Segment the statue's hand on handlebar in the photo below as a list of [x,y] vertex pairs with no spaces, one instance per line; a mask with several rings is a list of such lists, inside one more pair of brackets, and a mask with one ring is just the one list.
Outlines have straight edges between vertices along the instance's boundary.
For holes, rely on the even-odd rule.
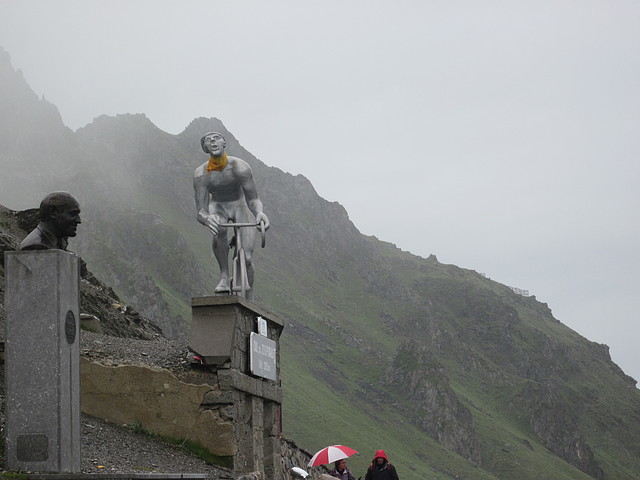
[[212,232],[214,236],[217,236],[219,232],[220,226],[222,222],[220,218],[216,215],[212,214],[207,217],[206,221],[206,225],[208,229]]
[[270,223],[268,217],[262,212],[261,212],[256,215],[256,223],[260,225],[260,222],[264,222],[264,225],[265,231],[269,229],[270,225]]

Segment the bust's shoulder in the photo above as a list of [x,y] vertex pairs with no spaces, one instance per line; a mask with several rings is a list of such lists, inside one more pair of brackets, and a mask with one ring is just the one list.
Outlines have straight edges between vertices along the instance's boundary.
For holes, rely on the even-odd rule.
[[38,250],[54,248],[50,241],[43,232],[40,228],[37,227],[27,235],[20,244],[19,247],[20,250]]

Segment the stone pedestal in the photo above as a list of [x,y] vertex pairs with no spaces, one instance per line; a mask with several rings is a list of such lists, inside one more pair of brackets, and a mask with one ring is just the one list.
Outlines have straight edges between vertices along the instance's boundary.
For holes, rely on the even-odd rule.
[[5,252],[5,299],[6,321],[5,348],[6,424],[6,466],[8,470],[79,473],[81,467],[80,446],[79,317],[79,263],[76,255],[60,250]]
[[[189,347],[210,365],[216,366],[219,386],[222,391],[228,391],[233,399],[234,435],[234,470],[238,473],[263,472],[265,478],[274,478],[275,470],[279,455],[277,439],[281,430],[281,414],[282,390],[280,386],[280,353],[279,340],[284,324],[274,315],[240,296],[231,295],[194,298],[192,302],[192,322],[189,337]],[[261,369],[252,368],[250,360],[251,348],[264,348],[259,342],[250,343],[251,334],[258,334],[258,317],[267,322],[266,338],[275,343],[275,352],[269,350],[265,357],[274,361],[275,376],[270,369],[268,374],[260,375]]]

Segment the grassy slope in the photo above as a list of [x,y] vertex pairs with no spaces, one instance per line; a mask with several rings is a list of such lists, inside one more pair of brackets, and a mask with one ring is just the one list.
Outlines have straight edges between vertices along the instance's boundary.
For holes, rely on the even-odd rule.
[[[482,465],[478,469],[464,459],[446,450],[402,417],[403,412],[412,409],[405,399],[391,394],[390,402],[379,399],[381,380],[401,337],[407,318],[419,320],[424,314],[416,304],[394,303],[372,291],[367,281],[351,269],[334,266],[336,279],[325,278],[309,263],[293,262],[287,266],[288,259],[279,258],[272,231],[268,236],[267,249],[256,252],[258,282],[256,292],[258,301],[290,322],[282,338],[282,380],[285,391],[284,433],[311,451],[333,443],[345,443],[363,452],[350,461],[355,472],[364,472],[373,451],[385,447],[403,478],[511,478],[579,479],[588,477],[550,453],[541,445],[524,420],[520,421],[506,408],[514,393],[512,388],[491,388],[462,369],[454,359],[440,359],[447,365],[452,387],[473,414],[478,437],[482,448]],[[381,273],[408,287],[426,278],[444,285],[486,292],[513,306],[522,320],[519,327],[525,337],[529,329],[540,331],[569,345],[577,353],[588,342],[558,322],[530,306],[531,300],[517,298],[505,287],[469,271],[416,257],[374,239],[367,239],[369,247],[388,260],[391,269]],[[179,231],[187,246],[211,268],[211,286],[215,279],[214,261],[211,257],[208,234],[191,218],[174,208],[171,201],[159,195],[140,197],[138,208],[156,213],[164,225]],[[619,472],[621,478],[632,478],[638,462],[625,463],[618,438],[598,439],[593,444],[601,464]],[[173,289],[165,273],[149,266],[148,272],[160,287],[173,312],[189,318],[190,300]],[[571,377],[577,388],[594,388],[606,378],[610,381],[610,366],[601,362],[584,378],[580,375]],[[587,438],[599,435],[604,425],[594,418],[583,421]],[[452,327],[464,331],[472,320],[456,317],[454,309],[441,315],[450,315]],[[613,393],[609,402],[628,412],[636,398],[623,406]],[[589,362],[588,351],[584,351],[582,361]],[[304,326],[305,332],[297,333],[297,325]],[[452,292],[442,291],[442,295],[450,299]],[[349,342],[358,338],[357,348]],[[592,405],[593,413],[603,415]],[[383,312],[392,317],[384,319]]]
[[[493,385],[461,365],[460,352],[467,352],[491,370],[502,371],[497,358],[511,359],[491,337],[502,334],[491,319],[513,309],[521,321],[514,323],[513,347],[535,359],[535,338],[548,336],[568,345],[583,348],[586,341],[547,315],[534,301],[516,296],[508,288],[463,269],[414,256],[373,238],[335,238],[327,235],[325,222],[334,221],[336,209],[313,194],[303,181],[293,178],[293,188],[272,172],[261,172],[265,181],[271,182],[275,228],[268,234],[267,249],[256,251],[257,277],[256,300],[288,321],[282,340],[282,379],[285,390],[284,419],[285,434],[311,451],[332,443],[345,442],[363,453],[350,462],[356,472],[364,472],[374,450],[385,447],[403,478],[533,478],[578,479],[587,477],[550,453],[539,442],[524,419],[508,408],[521,380],[511,386]],[[439,359],[446,367],[453,388],[472,413],[482,450],[482,466],[478,468],[442,447],[412,425],[406,416],[413,408],[401,395],[385,391],[381,384],[395,351],[403,337],[413,337],[428,344],[432,341],[425,332],[427,317],[439,319],[450,338],[449,351],[439,352]],[[154,279],[173,313],[190,318],[190,298],[211,290],[215,282],[215,263],[210,254],[210,239],[205,229],[178,208],[172,196],[132,189],[128,192],[135,211],[145,211],[160,219],[155,239],[141,234],[136,239],[160,244],[162,255],[146,254],[145,273]],[[621,472],[638,467],[620,467],[625,464],[617,438],[593,439],[603,429],[596,419],[584,420],[584,429],[602,462]],[[592,373],[595,378],[584,378],[582,373],[563,380],[567,387],[582,391],[588,383],[593,389],[606,390],[612,382],[610,367],[600,362]],[[189,255],[200,263],[185,283],[194,293],[175,289],[176,276],[185,277],[179,266],[191,262]],[[291,187],[299,202],[278,203],[274,195]],[[627,415],[637,396],[627,404],[611,399]],[[590,405],[595,415],[606,416],[596,405]],[[350,242],[357,251],[352,256],[346,247]],[[588,361],[588,351],[579,350],[584,360]],[[424,303],[424,297],[434,301],[432,305]],[[479,311],[485,314],[482,319],[475,318]]]
[[[382,446],[391,452],[400,469],[411,467],[406,474],[415,478],[449,478],[447,474],[434,472],[434,468],[459,475],[463,478],[492,478],[489,474],[484,477],[482,471],[469,465],[467,461],[443,450],[423,433],[408,425],[407,420],[395,415],[393,405],[371,405],[352,403],[357,396],[352,383],[365,382],[376,383],[379,379],[377,372],[383,371],[385,362],[359,356],[357,352],[342,345],[318,319],[305,318],[306,325],[326,333],[326,343],[332,348],[315,359],[309,354],[314,351],[312,342],[293,344],[283,337],[283,382],[286,394],[285,431],[302,444],[313,450],[325,444],[343,441],[369,453]],[[482,409],[472,409],[486,457],[486,468],[500,473],[501,478],[507,478],[516,472],[522,478],[546,478],[540,473],[549,472],[548,478],[590,478],[549,453],[528,431],[525,435],[494,411],[482,403]],[[384,332],[384,328],[376,320],[379,303],[372,299],[366,303],[350,302],[340,324],[342,328],[354,328],[374,345],[382,358],[388,358],[398,339]],[[462,398],[483,399],[466,383],[457,387]],[[316,292],[319,298],[331,298],[331,303],[340,304],[340,292]],[[319,368],[329,369],[333,381],[308,373]],[[366,467],[370,458],[364,457],[350,460],[356,469]],[[318,311],[318,304],[306,306],[306,311]],[[492,399],[486,399],[487,405],[492,406]],[[297,299],[307,298],[301,293]],[[332,385],[337,378],[339,386]],[[292,311],[290,315],[295,318],[296,312]],[[335,364],[339,369],[330,370]]]
[[[338,271],[339,283],[318,279],[317,272],[303,268],[273,268],[280,262],[269,254],[269,239],[266,250],[257,252],[258,277],[257,298],[265,300],[268,307],[293,323],[302,324],[309,329],[310,335],[289,335],[286,327],[282,341],[282,381],[285,392],[284,433],[312,452],[326,444],[345,443],[363,452],[349,461],[355,472],[363,472],[376,448],[385,448],[398,468],[403,478],[483,478],[540,478],[571,479],[590,478],[548,452],[524,422],[516,422],[502,409],[513,393],[497,390],[486,391],[486,385],[476,381],[454,363],[449,364],[452,386],[473,413],[483,457],[481,468],[474,467],[464,459],[446,450],[408,422],[393,405],[405,402],[401,397],[388,404],[367,397],[366,385],[377,388],[387,365],[399,342],[399,336],[382,319],[380,312],[389,311],[396,317],[420,315],[413,308],[391,305],[381,297],[367,292],[366,282],[350,271]],[[505,287],[470,272],[426,261],[399,251],[386,244],[372,240],[400,271],[391,273],[408,284],[423,277],[450,280],[461,275],[475,288],[486,289],[505,299],[511,298],[511,293]],[[168,201],[156,196],[148,201],[166,224],[177,226],[192,251],[207,252],[207,261],[213,266],[206,232],[192,229],[194,220],[174,211]],[[530,311],[525,304],[516,306],[525,324],[570,344],[582,342],[577,335],[556,321]],[[152,272],[178,314],[189,310],[189,300],[174,293],[168,283]],[[599,441],[600,460],[614,468],[624,470],[618,454],[610,455],[611,447]],[[353,334],[376,355],[355,348],[344,341]],[[598,425],[591,425],[595,433]]]

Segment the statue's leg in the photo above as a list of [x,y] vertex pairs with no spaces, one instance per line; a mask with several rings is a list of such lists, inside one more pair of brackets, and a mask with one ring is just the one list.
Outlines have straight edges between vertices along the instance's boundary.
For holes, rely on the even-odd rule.
[[229,245],[227,235],[227,228],[221,228],[217,235],[213,237],[213,252],[219,266],[220,272],[220,280],[215,289],[215,293],[230,292],[229,275]]
[[[245,261],[247,272],[247,279],[251,293],[251,290],[253,285],[254,275],[254,268],[252,258],[254,248],[257,229],[248,227],[239,229],[242,236],[242,243],[245,254]],[[255,219],[252,213],[247,210],[245,219],[241,220],[243,222],[255,222]]]

